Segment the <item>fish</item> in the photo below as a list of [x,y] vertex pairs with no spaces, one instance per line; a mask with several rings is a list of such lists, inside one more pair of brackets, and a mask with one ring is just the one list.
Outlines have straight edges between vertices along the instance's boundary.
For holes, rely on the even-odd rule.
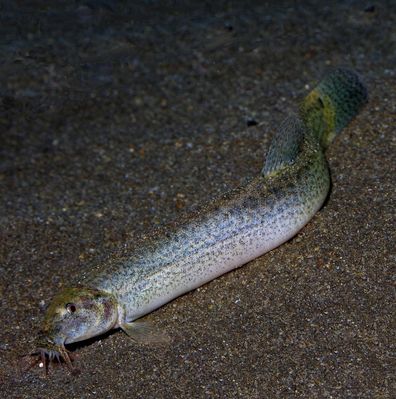
[[165,341],[167,336],[141,318],[174,299],[264,254],[292,238],[307,224],[322,206],[330,191],[330,174],[324,151],[339,133],[346,127],[368,100],[367,89],[360,76],[355,71],[345,68],[333,68],[301,102],[295,114],[290,115],[281,123],[272,140],[261,172],[246,184],[223,195],[162,231],[155,231],[136,244],[135,249],[121,257],[96,266],[79,280],[77,284],[59,292],[50,303],[46,313],[32,353],[47,369],[50,361],[60,361],[73,371],[72,357],[66,345],[96,337],[114,329],[121,329],[137,343],[151,343]]

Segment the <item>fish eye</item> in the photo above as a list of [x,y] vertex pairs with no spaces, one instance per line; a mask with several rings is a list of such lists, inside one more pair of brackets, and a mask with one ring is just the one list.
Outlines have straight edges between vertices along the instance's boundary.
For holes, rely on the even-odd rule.
[[70,313],[74,313],[77,309],[76,305],[73,303],[67,303],[65,306],[66,310]]

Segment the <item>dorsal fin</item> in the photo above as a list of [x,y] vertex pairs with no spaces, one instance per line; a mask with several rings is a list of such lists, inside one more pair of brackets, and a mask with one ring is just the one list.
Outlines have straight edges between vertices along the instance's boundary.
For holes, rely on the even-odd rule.
[[262,172],[265,177],[279,171],[283,168],[294,163],[300,151],[306,129],[303,122],[295,114],[286,118],[276,132],[271,143]]

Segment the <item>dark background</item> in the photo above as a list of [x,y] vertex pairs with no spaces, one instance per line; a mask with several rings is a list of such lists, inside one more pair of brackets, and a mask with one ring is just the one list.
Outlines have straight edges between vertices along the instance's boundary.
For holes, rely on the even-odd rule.
[[[394,349],[394,296],[391,267],[395,260],[394,199],[396,84],[396,6],[394,1],[287,2],[233,1],[102,1],[3,1],[0,6],[1,259],[0,382],[4,398],[390,398],[395,390],[391,353]],[[22,355],[30,351],[46,304],[60,288],[71,284],[85,271],[117,255],[119,246],[131,246],[139,235],[238,185],[259,172],[274,129],[291,112],[327,69],[342,64],[358,70],[368,85],[371,101],[327,151],[333,182],[332,192],[325,206],[297,236],[285,245],[169,304],[147,317],[174,337],[168,347],[139,347],[120,331],[75,350],[81,374],[75,377],[60,367],[53,368],[47,378],[39,367],[21,375]]]

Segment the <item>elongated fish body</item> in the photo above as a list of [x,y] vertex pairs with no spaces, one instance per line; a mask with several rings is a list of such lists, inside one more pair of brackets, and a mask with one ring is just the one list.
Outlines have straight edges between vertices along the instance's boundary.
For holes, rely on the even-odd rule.
[[304,99],[297,114],[287,117],[274,136],[261,173],[246,185],[230,192],[162,232],[157,232],[138,242],[134,251],[123,258],[114,260],[105,265],[100,265],[79,281],[79,286],[61,291],[53,300],[47,312],[37,346],[41,358],[63,358],[70,367],[71,362],[64,345],[98,335],[110,329],[120,327],[137,341],[148,332],[146,326],[136,320],[175,298],[223,274],[236,268],[278,246],[292,237],[309,221],[322,205],[329,191],[330,179],[324,151],[331,141],[349,122],[367,100],[367,91],[354,71],[337,69],[328,75]]
[[272,142],[262,174],[255,178],[248,184],[229,193],[190,217],[187,222],[161,235],[155,235],[139,244],[139,248],[129,257],[113,265],[82,284],[113,294],[124,308],[127,321],[132,321],[150,312],[178,296],[244,264],[285,242],[296,234],[313,216],[322,205],[328,193],[330,185],[329,173],[323,150],[330,141],[350,120],[366,99],[366,92],[355,74],[345,70],[336,70],[319,84],[307,97],[301,107],[299,115],[288,117],[280,127]]
[[178,296],[195,288],[257,257],[281,244],[296,234],[312,217],[321,206],[327,195],[329,188],[329,173],[321,148],[312,135],[305,135],[301,155],[293,166],[282,173],[272,177],[258,176],[245,186],[232,191],[192,216],[187,223],[159,236],[155,235],[142,242],[141,247],[129,257],[107,269],[83,284],[101,290],[112,293],[124,307],[129,322],[150,312]]

